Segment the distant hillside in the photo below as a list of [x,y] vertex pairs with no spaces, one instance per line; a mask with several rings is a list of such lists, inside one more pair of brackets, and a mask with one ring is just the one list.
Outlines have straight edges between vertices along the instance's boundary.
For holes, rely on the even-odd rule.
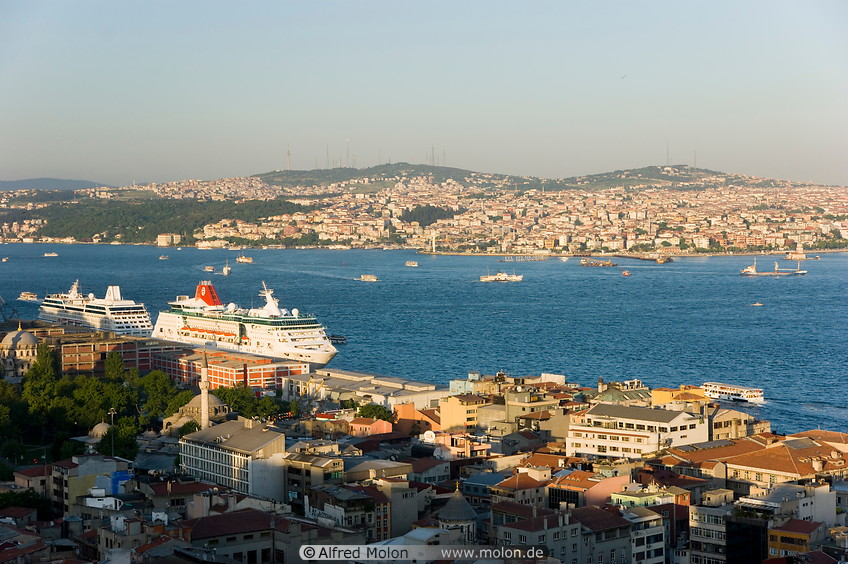
[[37,178],[33,179],[11,180],[0,180],[0,191],[12,191],[26,189],[53,190],[59,190],[70,191],[90,188],[103,187],[113,187],[105,184],[84,180],[61,179],[49,178]]
[[480,174],[472,171],[457,168],[411,164],[402,162],[393,164],[385,164],[363,169],[347,168],[342,168],[307,170],[274,171],[253,175],[271,184],[287,187],[300,186],[323,185],[339,182],[344,182],[361,178],[382,179],[403,176],[409,177],[427,175],[432,176],[435,181],[440,182],[450,179],[461,182],[467,177]]
[[726,185],[731,180],[742,180],[745,184],[766,187],[786,184],[785,181],[766,179],[753,180],[746,176],[690,167],[686,165],[653,166],[566,178],[547,178],[478,172],[463,169],[403,163],[376,166],[364,169],[344,168],[284,171],[275,171],[254,175],[269,183],[287,188],[315,186],[325,186],[335,183],[344,183],[366,177],[371,179],[371,186],[380,186],[379,180],[401,177],[430,176],[436,183],[451,179],[462,185],[487,191],[493,189],[518,191],[537,190],[555,191],[576,189],[583,190],[603,190],[611,187],[660,186],[681,190],[699,190]]

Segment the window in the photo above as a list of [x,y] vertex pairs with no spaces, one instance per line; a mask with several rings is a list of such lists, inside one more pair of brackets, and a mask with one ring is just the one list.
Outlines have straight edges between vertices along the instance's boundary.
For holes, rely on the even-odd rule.
[[696,424],[690,424],[689,427],[689,429],[694,429],[696,428]]
[[521,534],[523,535],[519,535],[519,542],[522,544],[526,544],[527,541],[526,536],[526,535]]
[[597,434],[597,439],[601,440],[605,440],[607,439],[607,435],[603,434],[599,434],[598,436]]
[[602,445],[598,445],[597,450],[600,453],[606,453],[607,451],[607,450],[606,446]]

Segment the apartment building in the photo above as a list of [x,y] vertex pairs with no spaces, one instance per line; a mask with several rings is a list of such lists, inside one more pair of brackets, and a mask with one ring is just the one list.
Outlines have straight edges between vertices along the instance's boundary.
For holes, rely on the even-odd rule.
[[690,412],[604,404],[597,404],[578,417],[573,417],[568,434],[567,455],[574,456],[638,459],[649,453],[654,453],[666,448],[707,441],[710,429],[702,416]]

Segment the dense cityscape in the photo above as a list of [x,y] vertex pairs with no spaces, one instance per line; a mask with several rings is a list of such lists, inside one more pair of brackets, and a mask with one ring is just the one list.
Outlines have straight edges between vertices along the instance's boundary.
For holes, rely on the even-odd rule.
[[[210,283],[200,283],[194,298],[184,296],[153,326],[147,312],[142,333],[117,325],[94,331],[58,313],[45,314],[47,302],[100,301],[70,292],[44,301],[39,320],[6,319],[0,328],[2,467],[0,506],[1,562],[307,562],[302,546],[375,546],[397,556],[410,547],[544,547],[546,556],[533,562],[716,564],[757,562],[780,557],[827,563],[848,558],[848,433],[818,428],[785,435],[738,407],[763,402],[763,390],[710,382],[650,389],[641,380],[574,382],[562,374],[457,374],[445,385],[323,366],[336,350],[314,318],[278,309],[270,292],[264,309],[223,309]],[[151,192],[156,198],[229,201],[293,199],[311,209],[251,222],[223,218],[189,233],[161,233],[151,242],[167,248],[192,242],[199,248],[242,244],[271,245],[284,238],[315,234],[318,245],[336,248],[406,246],[428,251],[538,255],[624,253],[656,257],[697,252],[795,252],[843,247],[848,233],[848,194],[844,189],[711,175],[694,187],[671,182],[623,182],[632,173],[614,173],[621,185],[597,189],[517,189],[489,174],[438,182],[430,176],[392,177],[369,191],[370,178],[319,186],[277,186],[254,177],[75,191],[73,201],[111,201],[126,192]],[[255,336],[244,319],[274,319],[300,327],[289,353],[246,347]],[[31,218],[2,224],[6,242],[80,242],[38,236],[44,220]],[[42,204],[20,203],[21,193],[4,194],[4,210],[37,212]],[[445,216],[419,222],[406,215],[429,207]],[[243,319],[237,330],[219,320]],[[658,167],[660,174],[677,175],[675,167]],[[122,312],[141,311],[124,299]],[[454,561],[448,554],[421,561]],[[484,551],[464,560],[484,562]],[[339,559],[359,562],[353,552]]]
[[[227,216],[175,235],[181,240],[212,248],[236,244],[283,246],[368,247],[392,245],[448,252],[509,253],[706,253],[848,248],[848,193],[842,188],[731,175],[680,166],[657,167],[570,179],[568,183],[469,172],[444,179],[435,178],[446,169],[418,166],[413,172],[375,177],[359,175],[344,181],[292,185],[269,184],[261,178],[277,181],[281,173],[210,181],[182,181],[114,189],[96,188],[75,191],[73,203],[100,201],[104,205],[131,195],[168,200],[231,201],[235,211],[241,201],[283,199],[308,206],[304,211],[259,218],[253,222]],[[27,201],[26,193],[7,192],[0,204],[8,213],[28,211],[30,218],[2,222],[2,234],[6,241],[80,242],[120,242],[121,238],[104,231],[85,237],[39,235],[49,221],[38,217],[39,209],[50,204]],[[73,216],[74,206],[68,203],[63,213]]]

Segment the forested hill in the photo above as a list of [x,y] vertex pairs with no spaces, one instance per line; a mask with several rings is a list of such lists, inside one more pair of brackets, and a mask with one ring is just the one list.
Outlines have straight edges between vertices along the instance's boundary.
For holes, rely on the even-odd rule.
[[11,180],[0,180],[0,191],[33,190],[57,190],[70,191],[101,187],[112,187],[105,184],[84,180],[57,179],[55,178],[35,178],[33,179]]
[[[403,177],[430,176],[437,182],[443,182],[449,179],[461,182],[466,178],[480,174],[469,170],[448,167],[402,163],[387,164],[361,169],[344,167],[340,168],[308,170],[273,171],[254,175],[268,183],[286,187],[323,185],[363,178],[380,179]],[[495,175],[504,177],[506,175]]]
[[89,239],[101,233],[105,239],[117,238],[125,243],[142,243],[155,241],[158,233],[181,233],[190,240],[193,232],[204,225],[226,219],[235,219],[254,222],[259,218],[310,210],[314,208],[282,200],[262,201],[249,201],[237,204],[225,201],[204,201],[160,199],[138,203],[114,201],[70,204],[65,203],[34,210],[12,210],[18,217],[13,219],[42,218],[47,220],[47,224],[39,231],[39,235],[49,237],[74,237],[79,240]]

